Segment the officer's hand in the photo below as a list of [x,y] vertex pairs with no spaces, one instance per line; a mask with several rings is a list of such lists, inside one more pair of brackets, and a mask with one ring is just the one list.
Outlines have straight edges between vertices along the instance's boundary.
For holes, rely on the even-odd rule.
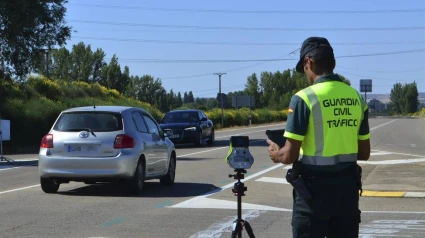
[[267,143],[269,144],[269,148],[268,149],[269,155],[271,159],[274,163],[278,163],[280,162],[278,158],[278,152],[280,149],[278,145],[269,139],[267,139]]

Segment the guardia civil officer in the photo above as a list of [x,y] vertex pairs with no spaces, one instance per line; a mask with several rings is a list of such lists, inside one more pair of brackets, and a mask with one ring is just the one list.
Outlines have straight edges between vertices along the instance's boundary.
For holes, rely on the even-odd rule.
[[359,176],[361,169],[357,164],[356,160],[368,160],[370,155],[370,136],[368,120],[368,108],[360,93],[350,86],[344,83],[338,75],[333,73],[336,64],[333,49],[326,38],[318,37],[310,37],[303,42],[300,52],[300,59],[296,66],[297,71],[307,76],[310,86],[296,93],[291,99],[288,112],[287,124],[284,135],[286,142],[282,149],[272,141],[268,140],[270,157],[274,163],[293,164],[291,173],[300,175],[300,180],[311,197],[305,196],[305,192],[293,185],[293,204],[292,225],[293,237],[358,238],[360,218],[359,199],[359,191],[361,187]]

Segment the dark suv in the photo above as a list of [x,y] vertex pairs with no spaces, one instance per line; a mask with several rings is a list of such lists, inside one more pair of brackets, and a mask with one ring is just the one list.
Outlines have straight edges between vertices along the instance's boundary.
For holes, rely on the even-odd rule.
[[158,122],[163,131],[168,134],[168,138],[175,144],[194,143],[196,147],[200,145],[204,142],[207,142],[208,146],[214,144],[215,140],[215,134],[213,122],[209,119],[202,110],[176,110],[166,113],[165,116]]

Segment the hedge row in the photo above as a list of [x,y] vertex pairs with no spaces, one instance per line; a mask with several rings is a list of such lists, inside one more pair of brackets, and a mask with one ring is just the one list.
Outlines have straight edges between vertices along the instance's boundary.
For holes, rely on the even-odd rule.
[[[96,83],[92,84],[81,82],[52,81],[44,77],[30,77],[24,84],[17,84],[0,80],[0,111],[2,119],[11,120],[11,141],[7,141],[3,143],[5,153],[14,153],[37,152],[41,138],[49,131],[60,112],[69,108],[82,106],[101,105],[110,105],[133,106],[142,108],[148,111],[156,119],[161,119],[164,114],[149,104],[144,102],[122,96],[119,92],[113,89],[109,89]],[[272,111],[265,109],[259,109],[250,111],[249,109],[240,109],[236,110],[224,110],[224,123],[225,127],[248,125],[251,117],[251,124],[259,124],[286,120],[287,115],[286,111]],[[221,109],[216,109],[204,112],[213,121],[217,129],[222,128],[221,121]]]

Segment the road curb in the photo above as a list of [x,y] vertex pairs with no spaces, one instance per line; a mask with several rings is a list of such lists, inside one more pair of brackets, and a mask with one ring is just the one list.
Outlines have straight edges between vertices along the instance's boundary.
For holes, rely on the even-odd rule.
[[0,166],[34,166],[38,165],[38,159],[34,159],[32,160],[13,160],[9,162],[7,161],[0,161]]
[[367,190],[363,190],[361,197],[383,197],[400,198],[404,197],[413,198],[425,198],[425,192],[416,192],[396,191],[377,191]]

